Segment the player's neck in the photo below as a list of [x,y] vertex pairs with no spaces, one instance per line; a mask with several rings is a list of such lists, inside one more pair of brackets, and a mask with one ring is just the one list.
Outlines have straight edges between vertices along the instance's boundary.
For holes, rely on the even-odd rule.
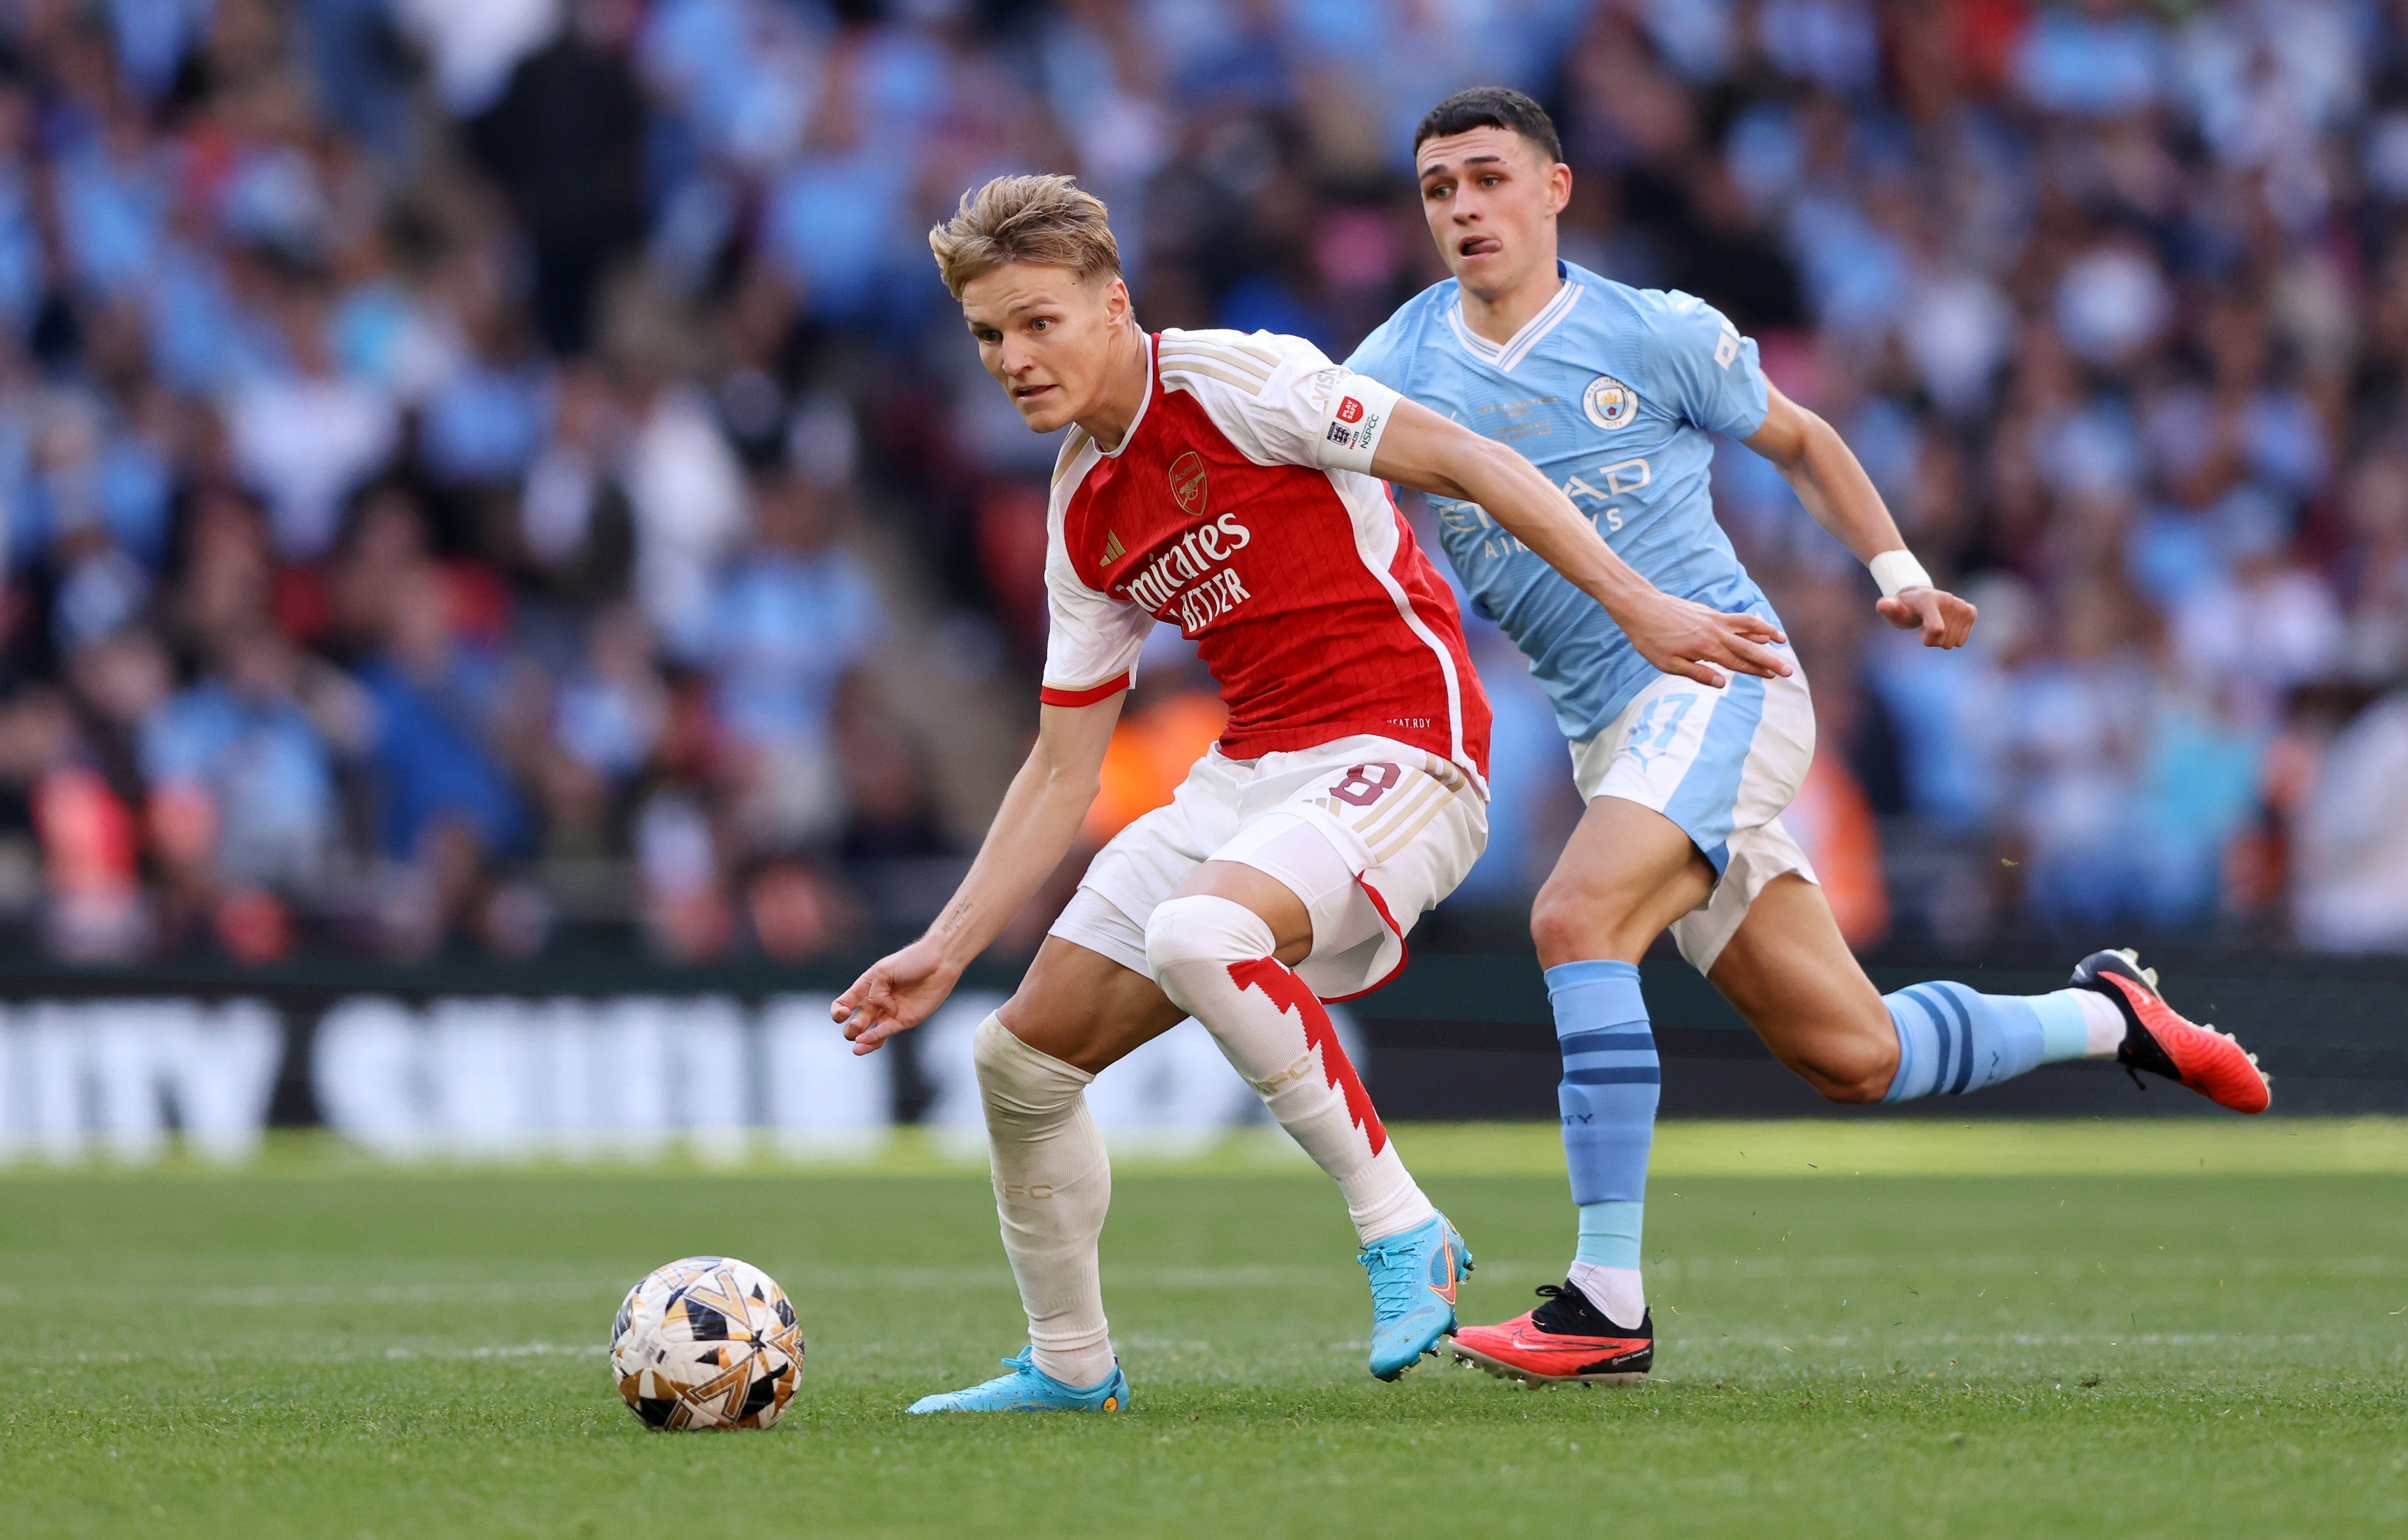
[[1132,321],[1118,331],[1110,346],[1105,385],[1093,409],[1075,420],[1106,453],[1117,452],[1145,405],[1151,385],[1152,361],[1145,332]]
[[1511,288],[1484,298],[1464,286],[1458,290],[1465,324],[1482,339],[1500,346],[1508,343],[1554,299],[1565,281],[1559,273],[1558,264],[1552,252]]

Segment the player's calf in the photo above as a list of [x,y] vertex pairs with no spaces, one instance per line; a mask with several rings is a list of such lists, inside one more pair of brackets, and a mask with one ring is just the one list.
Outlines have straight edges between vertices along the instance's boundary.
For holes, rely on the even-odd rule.
[[1157,905],[1146,926],[1148,962],[1167,995],[1206,1025],[1280,1123],[1338,1184],[1365,1247],[1359,1260],[1367,1270],[1375,1307],[1369,1368],[1378,1378],[1393,1379],[1455,1327],[1455,1283],[1472,1263],[1458,1233],[1432,1206],[1400,1161],[1318,997],[1273,954],[1277,940],[1268,922],[1242,905],[1214,894],[1189,894]]
[[1836,1105],[1869,1105],[1881,1102],[1894,1082],[1900,1057],[1895,1029],[1886,1011],[1879,1011],[1864,1030],[1830,1034],[1801,1048],[1781,1052],[1782,1062],[1828,1101]]
[[2269,1083],[2251,1057],[2231,1036],[2190,1023],[2171,1008],[2157,991],[2155,972],[2141,968],[2133,953],[2126,950],[2095,952],[2077,966],[2070,988],[2036,996],[1988,996],[1957,982],[1922,983],[1885,997],[1898,1036],[1899,1062],[1884,1101],[1970,1093],[2048,1062],[2080,1059],[2107,1059],[2169,1077],[2237,1112],[2257,1113],[2270,1104]]
[[1635,1320],[1645,1311],[1641,1260],[1647,1167],[1660,1091],[1660,1066],[1635,963],[1599,959],[1558,964],[1545,972],[1563,1067],[1557,1093],[1561,1132],[1578,1219],[1577,1252],[1568,1279],[1601,1310]]
[[1276,938],[1268,921],[1240,903],[1210,893],[1175,897],[1155,906],[1146,928],[1148,963],[1166,994],[1204,1024],[1282,1125],[1340,1186],[1359,1235],[1366,1244],[1425,1225],[1436,1213],[1398,1158],[1323,1005],[1307,985],[1275,957]]
[[974,1061],[989,1134],[991,1167],[1002,1238],[1028,1320],[1032,1368],[1064,1386],[1093,1386],[1116,1372],[1101,1295],[1097,1242],[1111,1202],[1111,1182],[1108,1152],[1082,1093],[1094,1076],[1031,1048],[990,1014],[973,1034]]
[[2051,1062],[2110,1055],[2123,1035],[2123,1023],[2111,1004],[2087,990],[2069,989],[2033,996],[1987,995],[1952,980],[1917,984],[1884,997],[1898,1040],[1899,1064],[1881,1100],[1887,1102],[1973,1092]]
[[[1530,1314],[1498,1325],[1464,1328],[1456,1332],[1455,1356],[1513,1377],[1544,1378],[1631,1372],[1625,1368],[1595,1369],[1597,1362],[1629,1351],[1599,1348],[1592,1339],[1610,1334],[1598,1323],[1647,1320],[1641,1252],[1647,1167],[1660,1088],[1660,1068],[1636,964],[1615,960],[1586,960],[1551,965],[1545,975],[1564,1066],[1558,1092],[1561,1131],[1578,1218],[1577,1251],[1559,1298],[1539,1313],[1559,1328],[1534,1324]],[[1551,1348],[1540,1340],[1552,1334],[1567,1340]],[[1576,1358],[1576,1373],[1560,1368]]]

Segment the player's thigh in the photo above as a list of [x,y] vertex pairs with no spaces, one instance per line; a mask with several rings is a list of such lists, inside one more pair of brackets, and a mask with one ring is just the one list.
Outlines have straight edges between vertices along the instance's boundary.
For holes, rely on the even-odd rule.
[[1543,964],[1596,959],[1636,961],[1666,927],[1686,916],[1716,890],[1722,866],[1747,832],[1774,819],[1798,790],[1813,754],[1812,706],[1801,675],[1770,681],[1742,674],[1713,689],[1674,676],[1660,677],[1637,694],[1601,732],[1570,746],[1574,780],[1588,808],[1533,909],[1533,933]]
[[1898,1050],[1895,1031],[1879,992],[1845,944],[1819,886],[1794,873],[1774,878],[1758,893],[1708,972],[1709,978],[1783,1062],[1835,1101],[1877,1101],[1895,1073]]
[[1276,954],[1324,999],[1342,999],[1377,988],[1402,966],[1405,936],[1415,922],[1460,882],[1486,845],[1486,806],[1478,788],[1459,768],[1418,748],[1364,735],[1291,756],[1265,778],[1239,832],[1192,876],[1183,892],[1210,891],[1245,905],[1266,920],[1276,940]]
[[[1047,941],[1030,976],[1033,980],[1066,948],[1095,956],[1140,979],[1152,980],[1145,936],[1149,920],[1162,903],[1178,892],[1217,845],[1238,827],[1238,811],[1245,777],[1244,768],[1210,754],[1197,763],[1169,804],[1151,811],[1125,826],[1092,859],[1077,891],[1049,928]],[[1116,973],[1097,975],[1117,981]]]
[[1599,795],[1590,803],[1533,905],[1532,931],[1542,966],[1602,958],[1636,962],[1664,929],[1705,899],[1716,877],[1687,834],[1661,812],[1615,795]]
[[1026,1045],[1089,1073],[1096,1073],[1178,1023],[1185,1016],[1150,977],[1077,942],[1048,934],[1015,994],[997,1012],[1002,1024]]
[[1211,895],[1227,899],[1250,910],[1270,926],[1276,944],[1275,958],[1291,966],[1312,952],[1314,937],[1312,920],[1305,900],[1285,882],[1256,866],[1235,861],[1211,860],[1201,863],[1179,890],[1177,896]]

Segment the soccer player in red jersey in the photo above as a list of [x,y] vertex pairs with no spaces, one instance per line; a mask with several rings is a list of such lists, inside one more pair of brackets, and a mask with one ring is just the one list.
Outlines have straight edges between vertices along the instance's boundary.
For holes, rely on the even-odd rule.
[[921,1401],[912,1410],[1122,1410],[1128,1401],[1102,1308],[1096,1247],[1111,1195],[1107,1155],[1082,1092],[1096,1073],[1190,1014],[1202,1021],[1283,1125],[1339,1184],[1362,1243],[1375,1305],[1371,1372],[1393,1379],[1454,1327],[1456,1283],[1471,1258],[1411,1177],[1332,1032],[1323,1002],[1375,989],[1403,963],[1405,930],[1459,882],[1484,845],[1488,706],[1467,656],[1455,603],[1390,500],[1383,480],[1475,501],[1610,613],[1656,667],[1704,681],[1782,671],[1771,623],[1672,598],[1636,578],[1558,490],[1518,455],[1340,367],[1300,338],[1222,331],[1145,333],[1136,321],[1103,205],[1062,177],[999,178],[966,198],[930,242],[986,365],[1035,432],[1068,429],[1054,476],[1047,537],[1051,624],[1039,735],[959,891],[924,937],[875,964],[835,1004],[858,1053],[924,1020],[1064,856],[1087,807],[1146,634],[1166,620],[1195,639],[1229,707],[1228,730],[1167,806],[1135,821],[1098,854],[1011,1000],[979,1026],[974,1045],[1004,1241],[1030,1322],[1030,1347],[996,1380]]

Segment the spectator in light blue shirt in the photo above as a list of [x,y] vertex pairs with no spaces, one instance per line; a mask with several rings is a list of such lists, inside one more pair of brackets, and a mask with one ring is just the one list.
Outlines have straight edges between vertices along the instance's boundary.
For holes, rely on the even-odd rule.
[[840,778],[834,753],[838,690],[873,647],[884,620],[867,573],[852,554],[829,546],[827,522],[817,493],[798,477],[781,472],[758,485],[756,539],[723,578],[712,598],[710,625],[696,660],[714,677],[717,712],[741,753],[750,760],[741,820],[773,845],[810,841],[832,835],[843,811]]
[[2159,27],[2121,0],[2085,0],[2077,6],[2045,10],[2033,20],[2017,50],[2014,65],[2016,83],[2029,101],[2046,110],[2088,117],[2113,117],[2146,108],[2159,99],[2166,67],[2166,44]]
[[322,734],[297,701],[298,660],[283,635],[262,624],[228,644],[224,664],[160,706],[142,726],[140,748],[143,773],[154,796],[198,795],[214,814],[217,835],[211,865],[221,880],[306,893],[318,885],[337,828],[338,811],[331,756]]

